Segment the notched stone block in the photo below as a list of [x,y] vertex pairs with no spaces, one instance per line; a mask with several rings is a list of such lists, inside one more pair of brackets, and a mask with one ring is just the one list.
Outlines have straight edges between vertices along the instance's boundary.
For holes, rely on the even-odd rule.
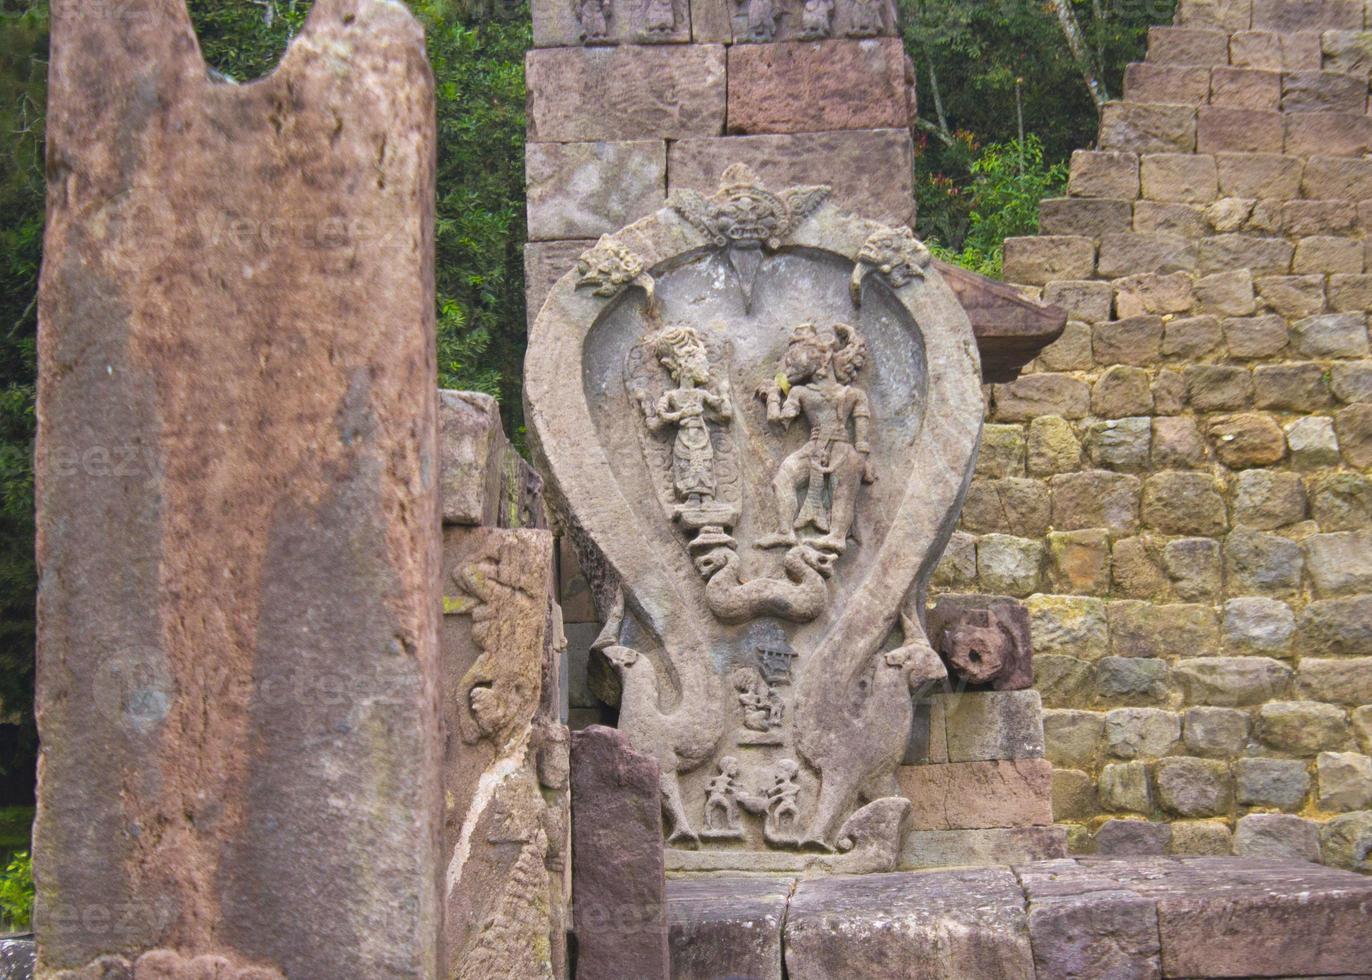
[[614,141],[720,135],[723,131],[726,99],[725,49],[720,45],[659,46],[636,45],[615,47],[538,48],[526,54],[529,140],[538,142]]
[[968,684],[988,687],[998,691],[1026,689],[1032,687],[1032,643],[1028,610],[1020,602],[1007,598],[961,595],[944,595],[929,612],[927,628],[931,642],[944,658],[953,674]]

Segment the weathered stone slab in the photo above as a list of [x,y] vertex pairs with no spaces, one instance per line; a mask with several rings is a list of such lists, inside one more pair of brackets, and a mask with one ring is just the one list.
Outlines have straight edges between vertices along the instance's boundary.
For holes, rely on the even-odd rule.
[[564,872],[568,856],[568,737],[559,720],[557,619],[554,614],[553,535],[545,530],[449,527],[445,532],[443,561],[444,619],[441,629],[441,700],[445,736],[443,857],[446,959],[457,976],[475,978],[507,972],[522,976],[555,977],[566,973]]
[[1067,835],[1064,829],[1054,826],[1043,827],[993,828],[964,830],[911,832],[906,837],[899,867],[904,870],[1013,864],[1067,857]]
[[597,238],[635,221],[662,207],[666,199],[667,165],[666,143],[656,140],[618,142],[530,143],[526,145],[526,177],[529,238],[533,241]]
[[750,43],[792,41],[815,41],[830,38],[865,38],[899,35],[899,26],[896,5],[892,0],[840,0],[810,5],[775,2],[764,5],[739,4],[734,0],[692,0],[691,10],[694,39],[698,42]]
[[615,141],[719,135],[723,132],[726,94],[724,47],[716,45],[664,46],[635,46],[538,48],[526,55],[526,80],[528,91],[528,138],[535,142]]
[[525,246],[525,273],[527,318],[530,325],[535,320],[554,284],[564,275],[576,268],[579,256],[596,245],[594,240],[568,240],[548,242],[531,242]]
[[894,874],[800,882],[792,901],[786,928],[786,967],[789,980],[866,980],[927,976],[1032,979],[1035,975],[1022,893],[1013,875],[1005,867],[920,874]]
[[1156,906],[1152,902],[1101,877],[1095,877],[1072,861],[1057,861],[1015,868],[1029,904],[1028,919],[1036,968],[1040,977],[1108,977],[1149,979],[1162,977]]
[[813,43],[792,43],[731,46],[728,53],[728,130],[738,134],[818,132],[835,130],[901,128],[910,124],[911,102],[906,84],[904,48],[898,38],[877,38],[857,41],[835,40]]
[[672,0],[650,4],[628,0],[594,0],[588,3],[574,3],[569,0],[532,0],[531,7],[534,45],[538,47],[619,44],[660,44],[683,43],[691,40],[691,5],[689,0]]
[[669,153],[669,191],[687,187],[707,194],[717,188],[725,169],[736,163],[745,163],[771,186],[830,185],[836,200],[847,210],[889,225],[907,225],[914,221],[915,208],[910,181],[895,178],[910,171],[914,148],[907,128],[690,139],[672,142]]
[[1003,759],[1041,758],[1044,753],[1041,698],[1036,690],[970,692],[942,695],[946,718],[949,758],[953,762],[964,762]]
[[1372,880],[1300,861],[1199,858],[1187,860],[1082,861],[1091,874],[1113,879],[1123,887],[1156,903],[1165,976],[1173,977],[1303,976],[1364,973],[1372,957],[1372,938],[1365,926],[1372,911]]
[[1051,775],[1053,766],[1044,759],[1017,760],[901,766],[895,773],[902,792],[912,801],[911,830],[917,831],[1046,826],[1052,823]]
[[750,980],[782,980],[782,938],[788,903],[796,881],[788,878],[711,878],[668,881],[667,894],[671,955],[671,977],[675,980],[717,980],[722,977],[746,977]]
[[[98,958],[142,976],[415,978],[439,974],[438,501],[433,287],[433,96],[422,31],[402,5],[371,0],[322,0],[271,76],[241,88],[211,81],[182,2],[54,2],[48,142],[53,167],[40,306],[38,555],[49,575],[39,596],[38,715],[43,736],[37,843],[40,974],[100,969]],[[108,454],[108,470],[92,474],[89,461],[88,450]]]
[[541,494],[542,478],[513,450],[504,434],[498,404],[490,395],[470,392],[439,391],[440,500],[445,525],[480,525],[492,527],[547,527]]
[[594,725],[571,735],[572,843],[575,858],[572,875],[578,980],[622,980],[627,977],[666,980],[670,974],[658,763],[654,759],[633,750],[626,735],[613,729]]

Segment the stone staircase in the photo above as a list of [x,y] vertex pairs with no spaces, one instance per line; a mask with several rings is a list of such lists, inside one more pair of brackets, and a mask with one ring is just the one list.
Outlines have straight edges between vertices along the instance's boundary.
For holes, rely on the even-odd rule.
[[1069,312],[1068,330],[1016,382],[992,386],[983,462],[939,584],[1028,597],[1055,794],[1055,813],[1077,853],[1284,854],[1372,871],[1372,519],[1372,372],[1367,327],[1372,291],[1366,236],[1372,222],[1372,117],[1368,113],[1368,72],[1372,65],[1372,8],[1358,0],[1181,0],[1175,25],[1153,28],[1145,61],[1128,67],[1124,99],[1104,107],[1098,148],[1074,153],[1067,197],[1042,202],[1040,235],[1005,242],[1005,278]]

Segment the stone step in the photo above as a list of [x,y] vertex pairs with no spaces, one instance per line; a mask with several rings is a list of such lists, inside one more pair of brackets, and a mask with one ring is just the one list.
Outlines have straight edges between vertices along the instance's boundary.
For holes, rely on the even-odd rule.
[[1163,26],[1150,28],[1147,58],[1148,62],[1161,65],[1211,67],[1229,64],[1229,35],[1227,31],[1203,28]]
[[1372,960],[1372,878],[1291,859],[1146,858],[1062,859],[1007,866],[800,880],[792,878],[726,878],[668,882],[667,898],[674,980],[745,976],[759,980],[882,980],[894,976],[1035,977],[1090,976],[1220,977],[1365,975]]

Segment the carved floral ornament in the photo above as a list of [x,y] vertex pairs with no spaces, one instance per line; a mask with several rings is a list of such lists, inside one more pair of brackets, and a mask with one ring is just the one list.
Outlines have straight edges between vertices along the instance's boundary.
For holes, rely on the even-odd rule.
[[[620,726],[634,745],[659,760],[672,867],[684,870],[740,869],[866,871],[894,868],[909,807],[893,781],[912,723],[910,688],[947,675],[917,616],[928,576],[946,544],[974,458],[981,423],[980,368],[968,318],[910,229],[890,229],[841,212],[825,186],[771,191],[743,166],[733,166],[713,195],[679,191],[654,215],[600,242],[553,290],[531,333],[525,385],[531,438],[558,496],[619,587],[596,647],[620,682]],[[632,284],[643,288],[647,302],[621,299]]]

